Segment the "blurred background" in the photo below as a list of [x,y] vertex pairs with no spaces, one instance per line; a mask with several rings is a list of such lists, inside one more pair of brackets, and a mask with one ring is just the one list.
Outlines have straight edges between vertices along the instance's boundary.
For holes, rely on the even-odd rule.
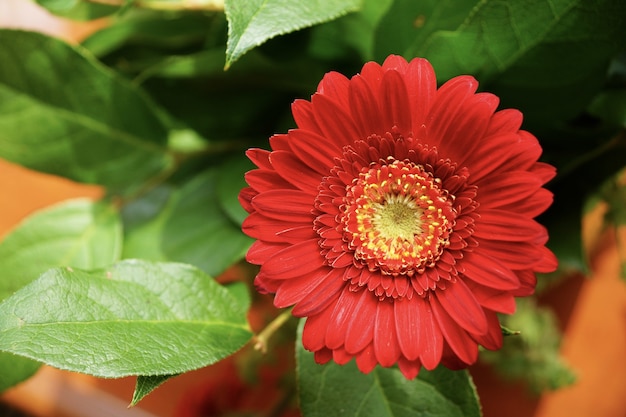
[[[553,308],[563,335],[561,351],[564,359],[576,374],[576,383],[552,392],[533,393],[522,383],[503,379],[487,364],[481,362],[471,369],[483,407],[485,417],[509,416],[514,417],[626,417],[626,283],[620,279],[620,256],[624,259],[626,249],[617,247],[615,233],[622,234],[621,241],[626,242],[626,228],[605,231],[601,226],[604,207],[600,204],[583,222],[583,236],[591,267],[590,276],[574,275],[550,288],[539,297],[539,303]],[[199,387],[211,385],[217,373],[214,366],[173,378],[134,408],[127,409],[134,385],[134,379],[103,380],[44,367],[31,379],[4,393],[0,398],[0,415],[7,416],[57,416],[61,417],[138,416],[168,416],[182,415],[180,404],[198,393]],[[22,219],[34,211],[59,201],[74,197],[99,198],[103,192],[99,187],[77,184],[67,180],[31,171],[0,159],[0,236],[4,235]],[[57,36],[70,42],[78,42],[90,33],[108,24],[106,19],[85,23],[76,23],[52,16],[29,0],[0,0],[0,27],[20,28],[39,31]]]

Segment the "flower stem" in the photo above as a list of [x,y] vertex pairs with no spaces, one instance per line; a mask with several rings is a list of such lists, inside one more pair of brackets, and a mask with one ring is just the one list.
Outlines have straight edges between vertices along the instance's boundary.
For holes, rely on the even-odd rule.
[[287,309],[275,318],[260,332],[254,337],[254,349],[262,352],[266,354],[269,340],[276,331],[283,325],[288,321],[291,316],[291,309]]

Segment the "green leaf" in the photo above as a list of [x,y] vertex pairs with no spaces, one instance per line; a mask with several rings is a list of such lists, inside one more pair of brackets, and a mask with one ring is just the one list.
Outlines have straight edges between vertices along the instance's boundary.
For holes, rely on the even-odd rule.
[[622,89],[618,90],[611,90],[605,91],[596,96],[590,105],[589,110],[591,114],[614,125],[626,128],[626,89]]
[[545,123],[572,118],[582,111],[602,86],[608,65],[612,57],[622,49],[626,31],[621,18],[626,10],[626,3],[619,0],[530,0],[522,2],[505,2],[494,0],[438,1],[434,0],[415,2],[404,0],[395,5],[392,13],[380,25],[378,54],[399,53],[407,57],[420,56],[428,58],[434,66],[439,80],[443,81],[460,74],[472,74],[478,78],[483,87],[501,96],[503,106],[520,108],[532,123]]
[[138,88],[112,73],[83,51],[52,38],[36,33],[6,30],[0,30],[0,144],[0,157],[36,170],[66,177],[81,182],[101,184],[116,192],[132,189],[172,166],[174,162],[165,147],[168,133],[153,104]]
[[247,305],[242,305],[224,288],[199,270],[189,265],[126,260],[103,270],[88,272],[70,268],[54,268],[0,304],[0,350],[32,358],[58,368],[103,377],[121,377],[131,375],[169,375],[185,372],[217,362],[242,347],[252,337],[246,319]]
[[112,14],[119,10],[119,6],[94,2],[86,0],[35,0],[39,5],[45,8],[50,12],[56,15],[77,20],[89,20],[98,18]]
[[10,388],[34,375],[40,367],[41,363],[19,356],[3,352],[0,352],[0,368],[3,372],[0,372],[0,393],[9,388]]
[[177,375],[163,375],[147,376],[139,375],[137,378],[135,388],[131,402],[129,406],[135,406],[144,398],[162,384],[169,379]]
[[254,0],[243,2],[235,0],[225,0],[225,11],[229,25],[229,33],[226,54],[226,69],[249,50],[276,36],[286,34],[307,27],[335,19],[350,12],[359,10],[362,0],[337,0],[332,2],[321,0],[312,0],[305,2],[295,2],[288,0]]
[[[300,403],[304,417],[346,416],[361,417],[424,416],[437,417],[479,417],[481,413],[476,391],[468,371],[453,371],[440,367],[430,372],[421,370],[418,378],[412,381],[407,380],[398,369],[377,367],[367,375],[359,372],[353,360],[342,367],[332,362],[325,365],[316,364],[312,353],[305,350],[298,341],[296,354]],[[297,340],[301,340],[304,320],[300,321]]]
[[[123,258],[143,258],[158,261],[173,261],[189,263],[199,267],[210,275],[217,276],[236,261],[242,258],[252,241],[242,233],[238,224],[234,223],[222,209],[217,192],[217,182],[222,175],[220,169],[211,169],[194,178],[175,191],[168,192],[164,189],[160,189],[130,204],[124,210],[124,217],[129,224],[126,231]],[[154,209],[149,208],[154,204]]]
[[0,300],[4,299],[51,268],[59,266],[68,266],[85,269],[102,268],[120,259],[122,240],[121,220],[115,208],[109,204],[82,199],[75,199],[58,204],[35,213],[28,217],[6,236],[0,244],[0,268],[2,275],[0,282]]
[[496,352],[490,351],[481,352],[481,359],[493,364],[506,377],[525,380],[533,390],[538,393],[547,390],[554,390],[572,384],[575,379],[574,373],[559,354],[560,340],[560,335],[554,314],[548,309],[537,306],[535,302],[530,299],[517,299],[517,313],[503,318],[506,326],[520,330],[519,336],[506,338],[502,349]]

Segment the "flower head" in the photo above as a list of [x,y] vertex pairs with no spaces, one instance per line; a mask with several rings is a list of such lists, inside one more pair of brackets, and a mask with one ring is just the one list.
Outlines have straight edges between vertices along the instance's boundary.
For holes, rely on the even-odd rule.
[[475,362],[479,344],[490,350],[502,347],[502,337],[496,313],[512,313],[515,308],[514,296],[525,296],[534,292],[535,273],[555,270],[556,258],[545,246],[549,235],[534,219],[552,203],[552,193],[541,187],[555,175],[554,167],[538,161],[542,149],[535,137],[520,128],[523,116],[516,110],[496,110],[499,99],[490,93],[476,93],[478,83],[470,76],[455,77],[437,89],[435,74],[428,61],[390,56],[383,64],[367,63],[359,74],[349,79],[333,71],[325,76],[310,101],[296,100],[292,109],[298,128],[270,138],[271,151],[252,149],[247,155],[259,167],[245,175],[249,186],[240,193],[240,201],[249,214],[243,225],[244,232],[256,240],[246,256],[250,262],[262,266],[254,282],[260,291],[274,293],[276,307],[294,306],[293,315],[307,318],[303,335],[303,346],[314,353],[319,364],[332,359],[341,365],[354,358],[361,372],[369,372],[378,364],[387,367],[397,364],[406,378],[414,378],[422,366],[431,370],[440,363],[457,370]]

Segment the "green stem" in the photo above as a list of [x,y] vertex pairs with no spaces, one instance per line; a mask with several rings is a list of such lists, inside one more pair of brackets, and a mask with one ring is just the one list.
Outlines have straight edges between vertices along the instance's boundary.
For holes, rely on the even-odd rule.
[[269,340],[277,330],[289,320],[291,316],[291,309],[288,309],[279,315],[271,322],[259,333],[254,337],[254,349],[262,352],[266,354]]

